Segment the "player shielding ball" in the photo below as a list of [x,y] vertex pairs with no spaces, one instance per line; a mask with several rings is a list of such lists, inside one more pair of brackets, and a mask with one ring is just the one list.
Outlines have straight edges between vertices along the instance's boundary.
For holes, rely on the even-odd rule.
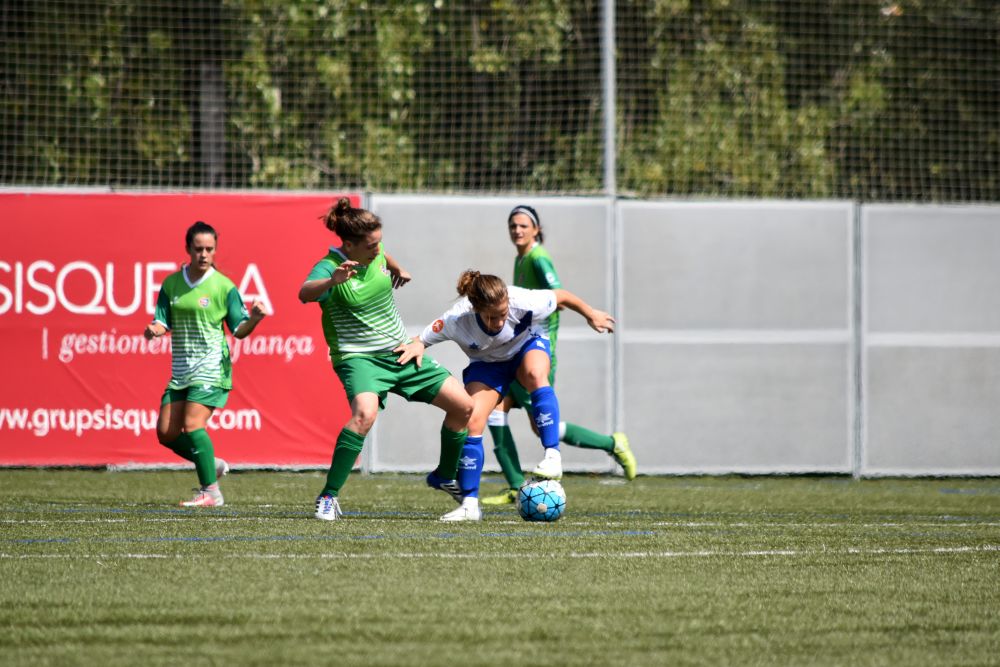
[[[540,216],[534,208],[524,204],[513,207],[507,221],[509,237],[517,252],[514,264],[513,285],[529,289],[556,289],[563,288],[551,257],[543,244],[544,234]],[[523,386],[515,380],[503,402],[489,417],[489,430],[494,442],[494,452],[508,486],[502,493],[482,499],[485,505],[495,505],[514,503],[518,489],[525,481],[513,435],[508,425],[510,408],[530,409],[530,396]],[[635,479],[637,465],[626,435],[620,432],[609,434],[598,433],[574,423],[564,421],[559,423],[560,441],[577,447],[604,451],[621,466],[627,480]],[[556,350],[561,313],[557,310],[540,322],[550,341],[551,357],[549,383],[554,386],[557,366]]]
[[365,437],[371,428],[390,391],[408,400],[429,403],[444,410],[439,465],[427,478],[427,484],[460,499],[456,476],[459,456],[467,435],[466,426],[472,411],[472,400],[457,380],[433,359],[423,366],[396,358],[409,338],[393,299],[393,290],[408,283],[411,277],[382,247],[382,220],[368,210],[351,207],[349,199],[342,197],[326,216],[325,225],[341,239],[342,246],[330,248],[328,254],[315,264],[299,291],[301,302],[319,302],[324,334],[329,348],[334,370],[344,386],[351,409],[351,417],[339,433],[326,482],[316,501],[315,518],[336,521],[341,515],[338,495],[363,447]]
[[217,478],[228,472],[228,463],[214,456],[214,446],[206,430],[207,423],[215,409],[223,407],[232,388],[232,362],[223,327],[224,322],[235,338],[242,339],[251,333],[266,315],[263,306],[255,301],[249,313],[234,283],[214,267],[218,235],[210,225],[200,221],[193,224],[186,232],[185,243],[191,261],[163,281],[158,297],[153,321],[145,327],[144,336],[149,339],[165,335],[170,330],[172,337],[172,375],[162,397],[157,426],[158,441],[195,466],[200,485],[193,498],[180,504],[189,507],[223,506],[224,502]]
[[549,290],[528,290],[516,287],[508,288],[500,278],[470,270],[460,276],[457,287],[460,300],[438,319],[426,327],[419,338],[405,345],[398,363],[414,360],[420,366],[425,348],[449,340],[456,342],[471,361],[463,372],[465,386],[474,403],[458,471],[458,479],[462,498],[460,507],[440,517],[444,521],[479,521],[481,517],[478,494],[484,456],[483,435],[489,415],[508,392],[511,382],[517,379],[530,394],[533,419],[546,453],[535,471],[541,476],[558,479],[563,475],[559,447],[559,406],[557,397],[549,382],[550,362],[550,345],[540,322],[560,307],[567,307],[581,314],[597,332],[613,332],[614,320],[608,313],[594,309],[577,296],[563,289]]

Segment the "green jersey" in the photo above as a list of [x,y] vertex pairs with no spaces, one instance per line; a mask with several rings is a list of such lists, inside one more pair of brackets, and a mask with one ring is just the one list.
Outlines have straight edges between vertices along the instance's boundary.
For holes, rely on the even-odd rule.
[[[318,299],[321,309],[323,330],[333,363],[355,356],[389,353],[409,338],[394,301],[392,283],[383,248],[380,243],[379,254],[370,265],[356,267],[357,274],[344,283],[334,286]],[[330,278],[339,265],[348,258],[339,249],[331,248],[329,253],[316,264],[307,277],[307,281]]]
[[[547,251],[541,244],[536,242],[526,255],[515,257],[513,285],[529,289],[539,289],[552,290],[562,287],[557,274],[551,257]],[[559,312],[557,308],[545,321],[545,328],[550,340],[552,350],[554,354],[559,324]]]
[[229,348],[222,325],[224,321],[232,333],[249,315],[239,292],[232,281],[211,267],[200,279],[193,283],[188,278],[186,265],[181,270],[168,276],[161,286],[156,305],[154,319],[172,331],[172,375],[168,387],[174,389],[182,389],[193,386],[214,387],[228,391],[232,389],[232,366]]

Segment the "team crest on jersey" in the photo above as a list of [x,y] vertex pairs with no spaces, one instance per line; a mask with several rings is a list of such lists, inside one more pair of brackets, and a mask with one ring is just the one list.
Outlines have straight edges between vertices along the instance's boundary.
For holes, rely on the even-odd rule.
[[206,308],[210,305],[210,301],[209,297],[205,296],[204,296],[199,299],[199,305],[204,308]]
[[436,319],[432,324],[432,330],[436,333],[440,333],[444,327],[444,322],[440,319]]

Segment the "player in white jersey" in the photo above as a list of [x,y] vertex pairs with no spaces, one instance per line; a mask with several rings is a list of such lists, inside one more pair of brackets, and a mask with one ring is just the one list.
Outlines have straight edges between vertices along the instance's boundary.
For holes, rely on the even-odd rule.
[[470,359],[470,364],[463,372],[463,382],[474,403],[458,471],[458,480],[462,496],[461,506],[441,517],[443,521],[476,521],[482,519],[478,496],[484,456],[482,440],[488,417],[501,401],[515,378],[530,392],[533,417],[546,454],[535,471],[536,475],[558,479],[562,474],[559,446],[559,407],[557,397],[549,382],[550,347],[543,325],[544,320],[559,307],[566,307],[582,315],[597,332],[613,332],[614,320],[608,313],[594,309],[576,295],[564,289],[534,290],[506,286],[501,278],[469,270],[460,275],[457,288],[461,299],[446,313],[426,327],[419,338],[405,345],[398,361],[403,364],[414,358],[421,365],[424,350],[431,345],[448,340],[456,342]]

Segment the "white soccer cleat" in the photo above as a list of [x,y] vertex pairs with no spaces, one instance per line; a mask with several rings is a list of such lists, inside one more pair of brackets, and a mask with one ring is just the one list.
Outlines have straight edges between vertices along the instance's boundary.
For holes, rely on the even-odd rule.
[[440,521],[445,522],[478,521],[482,520],[482,513],[479,505],[478,498],[470,497],[466,497],[458,508],[447,513],[440,517]]
[[562,473],[561,454],[558,448],[545,448],[545,454],[543,459],[532,472],[534,476],[544,479],[551,479],[558,480],[562,478]]
[[336,520],[343,516],[339,503],[337,498],[327,494],[318,497],[316,501],[316,510],[313,518],[329,521]]
[[180,507],[220,507],[224,505],[224,500],[220,491],[216,490],[211,490],[204,488],[199,488],[195,490],[195,496],[190,501],[184,501],[180,503]]
[[215,460],[215,466],[217,478],[220,478],[226,475],[230,470],[228,463],[223,459],[216,457]]

